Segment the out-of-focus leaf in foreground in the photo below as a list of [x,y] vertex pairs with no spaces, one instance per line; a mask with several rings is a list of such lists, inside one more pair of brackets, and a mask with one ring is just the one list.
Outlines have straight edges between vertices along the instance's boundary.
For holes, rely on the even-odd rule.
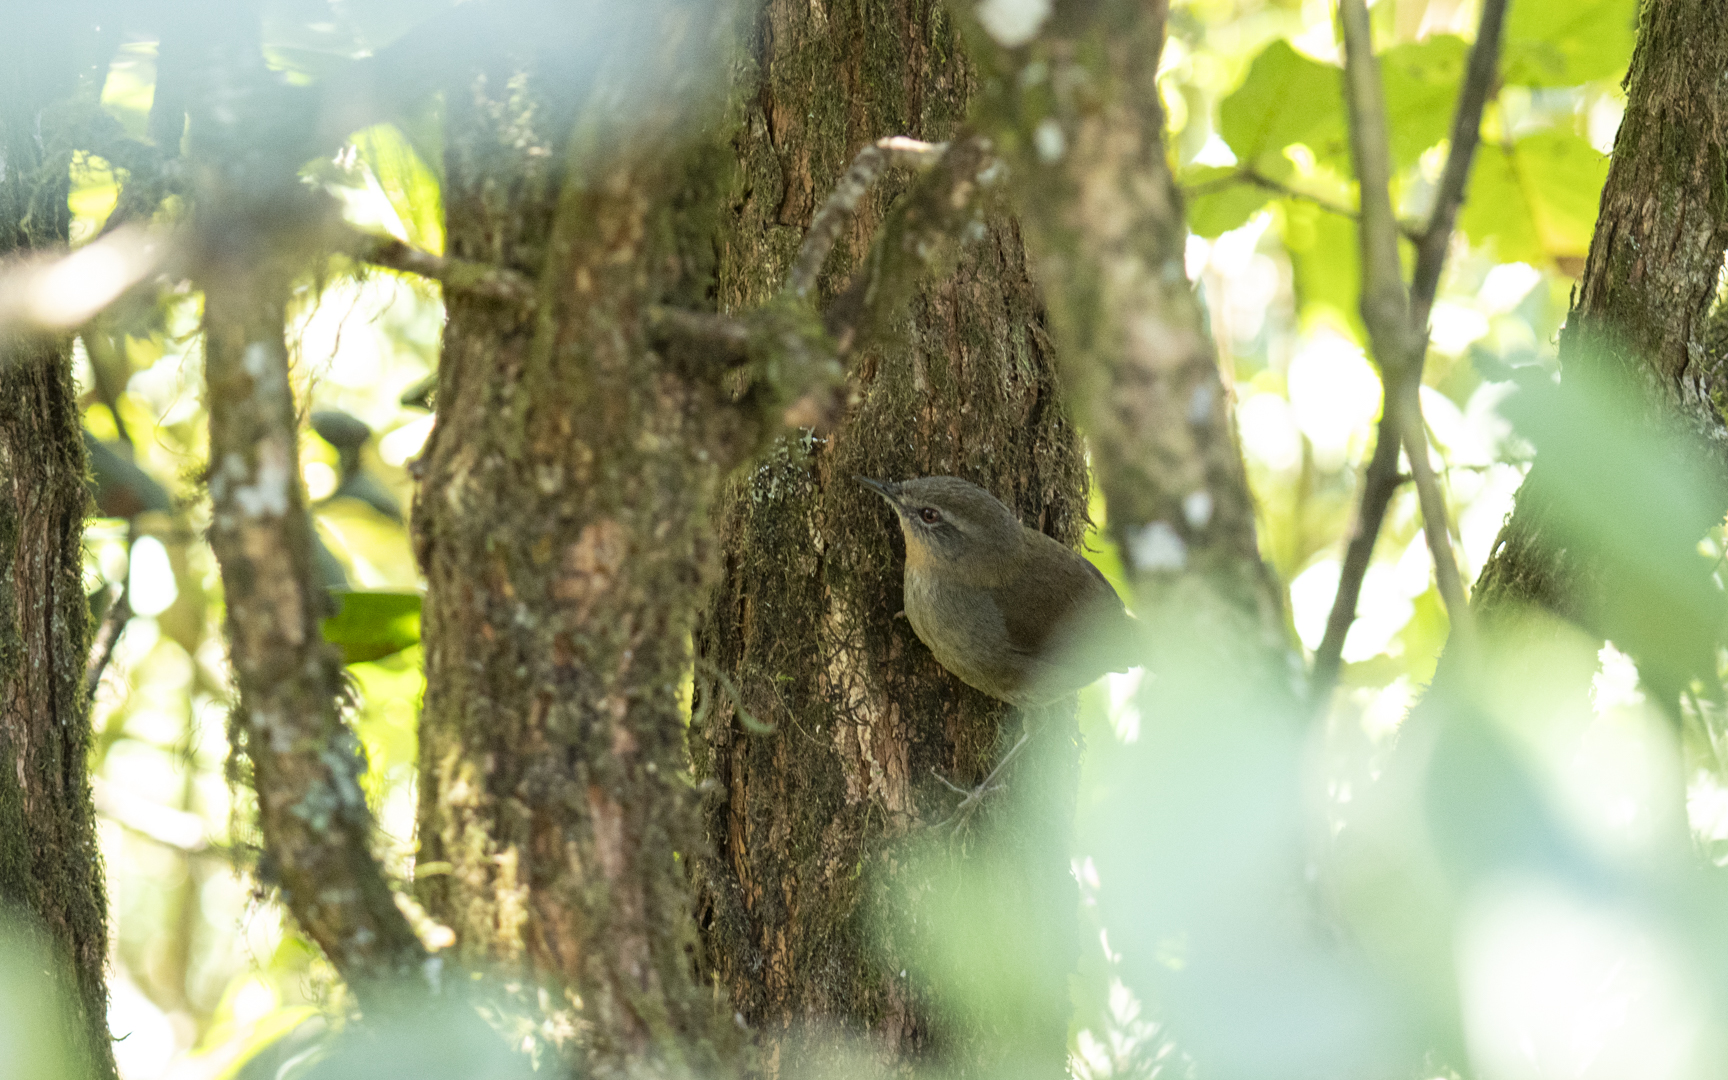
[[[67,1028],[58,986],[69,979],[69,968],[46,953],[11,910],[0,909],[0,1075],[28,1080],[72,1080],[79,1075],[59,1036]],[[50,976],[52,971],[60,972],[60,980]]]
[[1572,614],[1636,660],[1641,675],[1660,703],[1671,710],[1682,690],[1718,686],[1717,659],[1728,621],[1728,603],[1699,544],[1728,508],[1728,481],[1695,441],[1652,420],[1648,393],[1606,356],[1570,363],[1560,386],[1526,386],[1503,409],[1538,452],[1523,502],[1545,515],[1553,531],[1539,540],[1559,555],[1558,564],[1580,579],[1583,607]]

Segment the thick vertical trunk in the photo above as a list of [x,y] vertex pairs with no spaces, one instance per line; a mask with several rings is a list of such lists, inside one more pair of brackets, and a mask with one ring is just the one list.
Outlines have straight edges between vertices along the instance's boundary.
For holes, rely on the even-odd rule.
[[686,764],[680,685],[708,560],[700,537],[722,469],[744,452],[748,427],[721,388],[722,371],[694,370],[655,349],[646,321],[654,303],[699,307],[712,259],[711,225],[728,170],[716,167],[711,139],[679,119],[680,87],[703,77],[723,6],[656,4],[642,16],[656,32],[616,49],[636,70],[602,69],[582,86],[551,48],[545,66],[490,70],[447,95],[446,214],[450,255],[539,278],[538,301],[518,306],[452,291],[448,305],[435,428],[423,457],[414,536],[428,586],[423,625],[428,685],[421,725],[419,893],[433,914],[454,928],[463,955],[569,987],[575,1027],[595,1069],[606,1074],[678,1060],[713,1063],[712,998],[697,987],[690,962],[693,934],[683,858],[700,844]]
[[[18,913],[47,939],[52,989],[68,1011],[62,1034],[79,1076],[112,1077],[115,1068],[106,1019],[106,898],[86,765],[90,715],[83,681],[89,632],[82,576],[82,532],[87,502],[85,454],[70,367],[69,337],[30,337],[0,332],[0,913]],[[42,118],[46,106],[89,86],[100,43],[72,18],[15,14],[0,42],[0,232],[0,258],[65,248],[69,223],[67,204],[69,154],[61,150],[66,133]]]
[[[1008,795],[1036,805],[1045,828],[1021,831],[987,820],[972,845],[1019,845],[1030,871],[1009,890],[1038,931],[1020,945],[1045,978],[1033,992],[1035,1020],[1011,1032],[991,1029],[1000,1018],[939,1016],[918,968],[930,943],[881,915],[918,894],[929,866],[904,856],[950,813],[958,797],[938,779],[973,785],[1021,728],[1019,716],[942,671],[897,613],[901,607],[902,542],[889,512],[852,475],[899,479],[936,473],[964,476],[995,492],[1030,524],[1072,544],[1085,527],[1085,468],[1079,441],[1062,408],[1043,313],[1015,221],[995,213],[946,277],[920,288],[892,340],[864,352],[849,378],[854,402],[831,438],[788,438],[762,466],[732,485],[717,520],[726,565],[699,627],[692,751],[699,777],[714,786],[706,807],[707,849],[695,866],[707,967],[762,1039],[769,1075],[799,1075],[820,1053],[808,1038],[824,1030],[861,1037],[883,1061],[903,1069],[936,1062],[960,1075],[1002,1075],[1005,1056],[1034,1075],[1065,1071],[1066,975],[1076,955],[1075,900],[1066,860],[1077,746],[1071,706],[1040,717],[1035,768],[1020,769]],[[820,5],[772,0],[754,28],[755,85],[736,144],[745,179],[721,243],[720,304],[744,310],[776,294],[812,216],[861,146],[888,134],[946,140],[963,118],[974,81],[945,10],[932,0]],[[824,296],[841,289],[904,181],[892,175],[866,200],[831,260]]]
[[[1728,358],[1705,328],[1728,243],[1728,119],[1728,24],[1714,5],[1693,0],[1653,0],[1642,7],[1638,40],[1627,82],[1627,105],[1613,153],[1586,267],[1559,347],[1566,378],[1626,378],[1643,391],[1644,403],[1628,404],[1628,412],[1659,431],[1692,439],[1712,475],[1721,476],[1722,447],[1728,436],[1722,407],[1728,388]],[[1614,616],[1643,585],[1584,544],[1565,526],[1565,495],[1553,476],[1567,465],[1537,461],[1476,585],[1473,601],[1489,626],[1500,616],[1531,606],[1578,622],[1599,636],[1616,637],[1628,627]],[[1591,495],[1594,513],[1623,515],[1634,492],[1603,485]],[[1449,678],[1454,666],[1443,663],[1440,678]],[[1706,513],[1696,534],[1711,524]]]
[[114,1067],[106,1020],[106,901],[86,764],[90,717],[83,679],[88,637],[88,609],[82,586],[82,532],[86,501],[85,462],[66,340],[0,340],[0,910],[23,913],[49,940],[56,991],[71,1012],[64,1035],[88,1075],[113,1076]]

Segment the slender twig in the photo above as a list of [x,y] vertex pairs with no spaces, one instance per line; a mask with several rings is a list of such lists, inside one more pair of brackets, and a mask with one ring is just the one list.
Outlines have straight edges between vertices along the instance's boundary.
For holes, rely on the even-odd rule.
[[91,653],[88,659],[85,676],[87,698],[94,696],[103,674],[115,651],[118,642],[132,615],[129,599],[129,583],[123,582],[105,614],[92,643]]
[[[1427,351],[1427,320],[1439,288],[1439,276],[1463,199],[1500,56],[1500,31],[1505,21],[1505,0],[1486,0],[1452,123],[1452,140],[1429,221],[1417,240],[1417,263],[1410,287],[1408,326],[1420,341],[1408,357],[1403,379],[1415,392],[1396,388],[1382,358],[1382,372],[1388,372],[1374,456],[1362,476],[1362,501],[1356,513],[1325,632],[1313,657],[1313,701],[1324,704],[1334,686],[1351,622],[1356,622],[1356,608],[1388,507],[1401,479],[1398,469],[1402,400],[1417,412],[1415,423],[1420,426],[1420,390],[1423,358]],[[1425,440],[1422,454],[1410,454],[1412,471],[1429,470]],[[1447,575],[1437,555],[1434,572],[1445,595]],[[1421,502],[1424,523],[1436,502],[1432,494]],[[1446,609],[1458,626],[1452,598],[1446,598]],[[1448,558],[1450,577],[1457,578],[1457,564]],[[1459,581],[1454,593],[1462,605],[1463,584]],[[1418,498],[1424,482],[1416,473]],[[1367,197],[1367,183],[1363,182],[1363,197]]]
[[524,274],[504,267],[433,255],[410,246],[397,239],[349,230],[349,253],[361,261],[439,281],[447,290],[495,300],[517,306],[524,310],[532,310],[538,303],[538,288],[533,279]]
[[1338,677],[1343,645],[1356,614],[1360,593],[1385,514],[1397,489],[1399,451],[1401,444],[1394,419],[1384,408],[1377,432],[1374,453],[1364,474],[1361,500],[1351,528],[1337,588],[1323,638],[1315,652],[1311,682],[1315,703],[1324,705]]
[[[1398,234],[1390,196],[1390,157],[1386,115],[1377,61],[1373,55],[1367,10],[1363,0],[1341,0],[1339,12],[1345,45],[1345,82],[1353,157],[1361,191],[1362,314],[1383,379],[1383,418],[1374,460],[1376,474],[1365,478],[1363,511],[1358,514],[1346,560],[1351,577],[1342,576],[1322,653],[1317,651],[1314,683],[1315,701],[1325,701],[1337,677],[1338,659],[1389,496],[1384,475],[1395,471],[1398,443],[1407,450],[1422,512],[1425,537],[1434,561],[1436,579],[1458,642],[1468,656],[1474,645],[1462,580],[1450,542],[1444,500],[1428,456],[1428,443],[1420,411],[1421,366],[1427,339],[1425,322],[1447,237],[1435,238],[1433,224],[1419,243],[1439,249],[1422,279],[1427,296],[1416,298],[1406,295],[1399,261]],[[1436,222],[1444,221],[1447,236],[1463,187],[1443,188],[1436,206]],[[1486,91],[1461,93],[1461,112],[1475,103],[1477,122]],[[1471,76],[1485,68],[1491,74],[1493,63],[1478,64],[1472,56]],[[1497,49],[1497,23],[1486,46]],[[1414,304],[1420,304],[1424,323],[1414,320]],[[1467,138],[1461,150],[1467,156],[1475,142]],[[1462,178],[1468,177],[1468,160],[1459,167]],[[1455,122],[1455,131],[1469,119],[1461,115]],[[1452,178],[1453,164],[1449,159],[1447,177]]]
[[[1360,214],[1356,209],[1304,190],[1268,176],[1251,166],[1243,166],[1232,172],[1201,183],[1184,186],[1182,190],[1185,198],[1207,195],[1235,184],[1244,183],[1261,188],[1288,199],[1309,204],[1321,210],[1356,222],[1360,222]],[[1399,233],[1413,243],[1420,242],[1426,234],[1422,229],[1401,220],[1397,226]]]
[[649,328],[654,333],[670,341],[694,344],[703,348],[711,359],[727,367],[741,366],[751,359],[752,330],[749,324],[741,319],[715,313],[676,308],[663,305],[653,305],[647,311]]
[[[671,346],[698,350],[706,364],[735,368],[765,360],[776,360],[772,401],[787,402],[779,419],[787,426],[825,430],[836,418],[843,403],[845,362],[898,310],[923,272],[940,259],[976,216],[980,194],[1001,171],[987,140],[973,134],[949,144],[931,144],[900,137],[883,138],[862,150],[816,216],[780,296],[793,303],[769,304],[738,317],[658,306],[648,309],[649,328]],[[878,230],[870,252],[847,286],[824,311],[819,326],[810,321],[805,303],[821,268],[845,224],[881,173],[895,165],[925,168],[925,172]]]
[[814,287],[822,266],[844,227],[865,195],[890,166],[927,167],[939,160],[947,144],[932,144],[909,138],[896,136],[881,139],[861,150],[814,219],[801,246],[783,291],[798,298],[806,298]]
[[1496,80],[1506,0],[1485,0],[1453,121],[1448,156],[1437,191],[1435,204],[1425,231],[1417,245],[1417,260],[1411,287],[1412,323],[1424,333],[1459,208],[1463,204],[1475,150],[1479,142],[1482,116]]

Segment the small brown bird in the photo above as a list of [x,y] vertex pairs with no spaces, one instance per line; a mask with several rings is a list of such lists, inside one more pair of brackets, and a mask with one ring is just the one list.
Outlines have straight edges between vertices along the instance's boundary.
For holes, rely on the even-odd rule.
[[859,482],[884,497],[896,511],[905,540],[904,610],[913,630],[943,667],[980,691],[1020,707],[1043,704],[1079,689],[1107,671],[1124,671],[1142,662],[1140,627],[1102,574],[1086,559],[1045,534],[1021,524],[1013,512],[986,491],[960,478],[935,475],[892,484],[859,476]]

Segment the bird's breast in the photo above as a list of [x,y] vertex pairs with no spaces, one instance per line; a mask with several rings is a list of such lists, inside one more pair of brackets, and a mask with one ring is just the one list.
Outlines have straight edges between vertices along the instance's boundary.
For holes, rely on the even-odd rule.
[[995,697],[1012,700],[1021,679],[1019,664],[1009,648],[1004,620],[990,592],[917,567],[908,566],[904,582],[904,606],[907,618],[917,636],[930,649],[937,662],[969,684]]

